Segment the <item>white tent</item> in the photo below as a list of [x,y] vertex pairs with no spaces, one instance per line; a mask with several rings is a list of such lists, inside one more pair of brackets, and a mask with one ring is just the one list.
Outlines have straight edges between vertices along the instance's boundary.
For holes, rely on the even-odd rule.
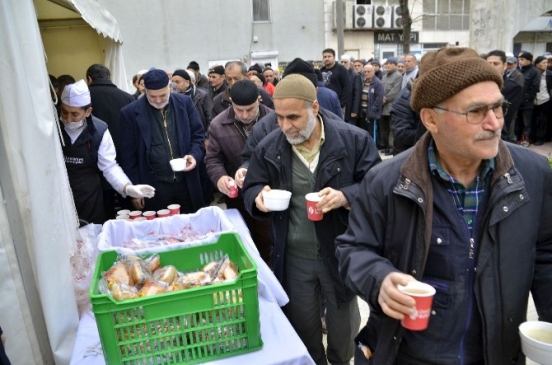
[[[2,0],[0,4],[0,113],[0,200],[5,203],[0,205],[0,324],[8,338],[6,346],[8,356],[18,364],[69,364],[78,322],[78,315],[72,283],[69,248],[75,240],[76,220],[58,134],[50,92],[44,52],[33,0]],[[121,51],[116,38],[110,57],[115,75],[120,68],[116,53]]]

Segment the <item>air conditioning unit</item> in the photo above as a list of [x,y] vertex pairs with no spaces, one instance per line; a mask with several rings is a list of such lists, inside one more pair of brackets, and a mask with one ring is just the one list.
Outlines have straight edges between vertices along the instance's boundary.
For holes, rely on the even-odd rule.
[[403,22],[402,11],[402,7],[399,5],[393,7],[393,18],[392,27],[395,28],[403,28]]
[[358,29],[368,29],[373,28],[373,5],[355,5],[354,7],[353,28]]
[[[354,1],[342,1],[342,5],[343,3],[344,29],[354,29],[353,22]],[[333,24],[333,29],[337,29],[337,20],[336,1],[332,2]]]
[[374,28],[381,29],[388,28],[392,28],[392,21],[393,7],[389,5],[375,5],[373,13],[374,13]]

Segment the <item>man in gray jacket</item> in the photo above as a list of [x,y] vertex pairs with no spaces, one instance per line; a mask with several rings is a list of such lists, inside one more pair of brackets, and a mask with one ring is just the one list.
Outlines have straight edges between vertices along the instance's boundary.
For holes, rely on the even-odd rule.
[[[518,327],[526,318],[528,298],[531,290],[540,320],[552,321],[552,192],[552,172],[545,158],[519,146],[503,142],[500,137],[504,118],[504,99],[500,91],[503,81],[501,75],[471,48],[444,48],[427,54],[422,58],[419,77],[413,84],[411,102],[428,131],[412,149],[370,170],[363,181],[357,199],[353,202],[347,232],[336,240],[340,274],[346,285],[366,300],[370,307],[370,319],[357,338],[356,364],[476,364],[497,365],[526,363],[521,349]],[[401,326],[400,320],[417,313],[414,300],[398,290],[398,286],[420,280],[436,288],[427,330],[411,331]]]
[[397,70],[397,59],[394,57],[390,57],[384,65],[387,71],[383,76],[382,81],[384,89],[382,116],[378,124],[378,135],[379,146],[386,151],[383,152],[387,155],[392,155],[393,151],[392,144],[390,140],[391,126],[391,108],[394,101],[397,97],[401,89],[402,83],[402,75]]

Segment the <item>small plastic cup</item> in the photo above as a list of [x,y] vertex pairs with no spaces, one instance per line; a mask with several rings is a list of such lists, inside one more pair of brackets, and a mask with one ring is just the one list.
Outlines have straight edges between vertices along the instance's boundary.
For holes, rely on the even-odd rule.
[[154,211],[147,211],[143,213],[143,217],[144,217],[148,220],[153,220],[156,216],[156,212]]
[[170,212],[170,216],[180,214],[180,205],[178,204],[172,204],[167,207]]
[[323,199],[323,197],[318,196],[318,193],[310,193],[305,195],[305,197],[307,205],[307,215],[309,220],[314,221],[319,221],[323,219],[323,213],[316,208],[317,203]]
[[229,194],[228,195],[229,198],[237,198],[238,196],[238,190],[234,180],[233,182],[233,180],[228,183]]
[[187,162],[184,158],[176,158],[178,159],[174,159],[170,160],[170,164],[173,171],[182,171],[186,168]]
[[116,219],[118,220],[125,219],[129,219],[129,215],[127,214],[121,214],[117,215]]
[[409,330],[416,331],[425,330],[428,326],[429,321],[431,314],[432,302],[436,291],[434,287],[428,284],[422,282],[414,281],[415,282],[410,282],[405,286],[398,286],[398,288],[402,293],[406,294],[415,299],[416,303],[416,313],[405,317],[401,322],[402,326]]
[[139,217],[134,219],[133,221],[136,222],[146,221],[148,219],[145,217],[141,216]]
[[129,213],[129,217],[134,220],[135,219],[136,219],[142,216],[142,212],[138,210],[134,211],[133,211]]
[[117,215],[119,216],[120,215],[128,215],[130,214],[130,210],[126,209],[121,210],[117,211]]
[[157,217],[160,218],[169,217],[170,215],[170,210],[168,209],[157,210]]

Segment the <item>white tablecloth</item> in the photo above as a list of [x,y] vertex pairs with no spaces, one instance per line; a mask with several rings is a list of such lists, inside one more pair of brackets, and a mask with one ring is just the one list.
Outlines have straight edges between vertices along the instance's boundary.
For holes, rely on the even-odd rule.
[[[259,293],[259,305],[261,332],[261,337],[264,344],[261,350],[206,363],[214,365],[270,364],[302,365],[314,364],[305,347],[280,308],[287,303],[288,299],[283,289],[268,267],[261,258],[251,238],[245,223],[237,210],[231,209],[225,211],[225,215],[232,221],[249,252],[258,265]],[[71,365],[104,365],[105,361],[103,356],[98,332],[93,312],[86,312],[81,318],[71,359]]]

